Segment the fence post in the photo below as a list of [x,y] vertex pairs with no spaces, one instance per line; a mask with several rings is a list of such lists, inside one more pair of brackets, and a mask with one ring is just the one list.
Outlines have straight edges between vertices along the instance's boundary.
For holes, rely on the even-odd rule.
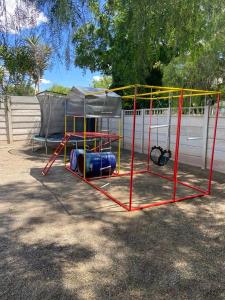
[[141,110],[142,118],[142,128],[141,135],[142,133],[141,137],[142,135],[141,142],[142,140],[142,145],[141,152],[144,153],[144,146],[145,142],[144,131],[145,125],[144,127],[145,123],[145,109],[143,109]]
[[121,111],[122,123],[122,133],[123,141],[122,139],[123,143],[123,150],[125,145],[124,138],[124,110]]
[[4,100],[5,112],[6,129],[7,131],[7,141],[10,145],[13,141],[13,137],[12,122],[11,103],[11,98],[10,96],[6,96]]
[[208,140],[208,136],[209,122],[210,112],[209,105],[205,105],[204,109],[203,122],[203,139],[202,156],[202,169],[206,169],[207,167],[207,156]]

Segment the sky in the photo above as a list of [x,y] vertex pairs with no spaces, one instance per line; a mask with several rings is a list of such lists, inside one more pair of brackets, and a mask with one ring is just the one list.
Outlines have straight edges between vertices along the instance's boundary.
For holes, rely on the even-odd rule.
[[91,85],[93,79],[97,79],[101,76],[100,75],[99,73],[91,73],[89,70],[84,73],[84,71],[77,67],[71,66],[69,70],[66,69],[65,65],[61,64],[54,63],[53,67],[45,72],[43,81],[41,84],[41,90],[43,90],[47,89],[53,85],[53,84],[57,84],[62,85],[68,87],[77,86],[81,86],[86,87]]
[[[51,67],[47,70],[46,70],[40,86],[41,90],[45,90],[49,88],[54,84],[62,85],[67,87],[78,86],[90,86],[93,79],[97,80],[101,77],[99,73],[92,73],[88,70],[84,71],[79,68],[72,65],[68,71],[65,65],[54,60]],[[29,18],[21,23],[19,23],[21,28],[25,31],[29,31],[33,28],[40,26],[48,21],[44,13],[37,10],[36,7],[30,7],[30,13],[24,0],[6,0],[6,11],[7,17],[0,15],[0,25],[7,26],[7,28],[10,28],[10,35],[17,34],[16,27],[17,29],[17,25],[14,17],[16,9],[18,6],[18,2],[22,12],[24,10],[28,14],[35,14],[36,18],[36,23],[34,22],[30,23]]]

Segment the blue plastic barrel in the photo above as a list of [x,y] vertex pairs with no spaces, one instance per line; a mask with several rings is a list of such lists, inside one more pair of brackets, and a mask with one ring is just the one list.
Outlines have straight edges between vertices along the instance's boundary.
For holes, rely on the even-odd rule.
[[[111,152],[104,152],[100,153],[90,152],[86,154],[86,177],[95,177],[108,175],[112,175],[116,167],[116,159],[115,155]],[[83,176],[84,170],[84,157],[83,153],[80,153],[77,158],[77,168],[79,175]]]
[[77,158],[80,153],[84,153],[84,150],[82,149],[72,149],[70,153],[70,169],[74,171],[77,171]]

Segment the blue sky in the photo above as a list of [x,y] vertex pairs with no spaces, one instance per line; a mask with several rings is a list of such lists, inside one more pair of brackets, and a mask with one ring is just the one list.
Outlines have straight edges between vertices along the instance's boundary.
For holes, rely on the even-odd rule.
[[90,86],[92,82],[94,76],[98,76],[101,74],[97,73],[91,73],[88,69],[84,74],[84,71],[79,68],[72,65],[71,66],[69,70],[66,69],[65,65],[55,62],[54,63],[53,67],[45,72],[44,77],[44,81],[50,81],[50,83],[43,84],[42,82],[41,86],[41,90],[43,90],[47,89],[53,85],[53,84],[57,84],[62,85],[67,87],[78,86]]

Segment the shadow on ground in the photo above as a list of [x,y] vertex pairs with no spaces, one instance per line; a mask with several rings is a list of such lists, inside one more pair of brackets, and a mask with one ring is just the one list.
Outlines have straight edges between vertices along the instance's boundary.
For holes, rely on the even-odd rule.
[[[107,199],[56,164],[47,177],[41,177],[42,162],[31,162],[30,174],[26,174],[25,178],[18,172],[1,187],[0,206],[0,300],[29,299],[82,299],[122,299],[126,300],[135,299],[225,299],[225,192],[218,182],[213,183],[213,196],[155,208],[135,213],[128,213]],[[193,174],[198,180],[204,182],[206,178]],[[160,189],[156,181],[155,188]]]
[[[116,206],[104,199],[99,199],[99,194],[73,178],[69,180],[56,175],[63,170],[59,167],[48,177],[40,179],[42,183],[32,187],[21,181],[6,185],[1,189],[1,193],[6,196],[0,202],[2,212],[0,217],[1,223],[0,258],[1,263],[0,284],[0,299],[213,299],[224,299],[225,295],[225,256],[225,240],[224,236],[225,228],[224,214],[225,208],[225,196],[216,205],[216,198],[186,202],[185,204],[170,205],[138,213],[125,213]],[[31,171],[32,176],[37,175],[37,169]]]
[[41,217],[31,218],[26,227],[21,227],[17,229],[13,229],[14,219],[15,215],[11,216],[4,213],[0,215],[1,225],[0,250],[0,299],[80,299],[77,295],[77,291],[66,288],[63,283],[63,271],[62,267],[66,264],[71,264],[82,263],[82,261],[88,260],[95,254],[89,248],[72,245],[60,245],[56,243],[49,243],[47,236],[45,241],[29,244],[20,241],[20,237],[26,230],[31,231],[31,226],[40,224]]

